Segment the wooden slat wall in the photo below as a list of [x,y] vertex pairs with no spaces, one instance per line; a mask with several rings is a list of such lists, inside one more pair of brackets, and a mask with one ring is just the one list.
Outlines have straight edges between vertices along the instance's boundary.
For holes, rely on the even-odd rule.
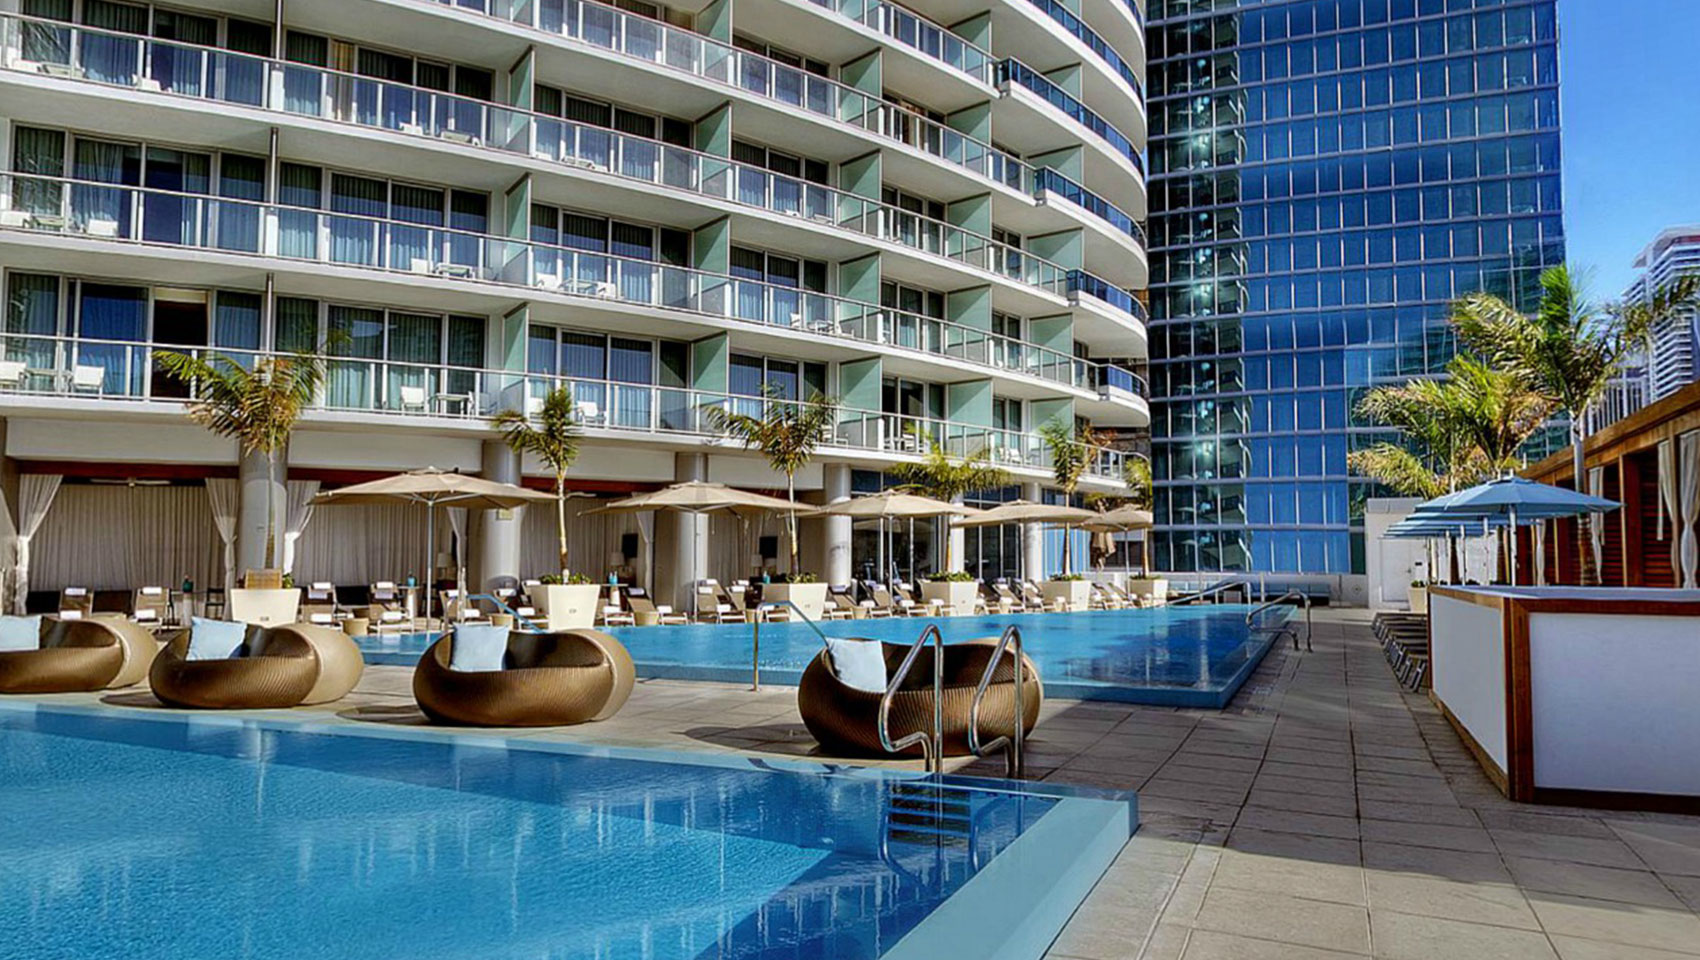
[[1665,525],[1666,539],[1659,539],[1657,454],[1656,450],[1634,455],[1638,468],[1640,501],[1636,519],[1642,532],[1642,542],[1639,560],[1640,586],[1673,588],[1678,585],[1670,559],[1671,538],[1675,535],[1676,523],[1667,517]]

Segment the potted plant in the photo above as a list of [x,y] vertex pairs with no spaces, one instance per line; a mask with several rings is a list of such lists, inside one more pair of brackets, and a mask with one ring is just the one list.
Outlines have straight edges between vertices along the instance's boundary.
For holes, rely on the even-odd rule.
[[[823,438],[830,435],[837,423],[838,399],[815,392],[804,402],[788,401],[770,387],[764,390],[763,414],[759,417],[735,411],[721,405],[709,405],[703,408],[706,420],[713,429],[739,440],[746,448],[760,451],[774,470],[784,475],[788,500],[795,504],[795,475],[809,463]],[[813,576],[804,581],[799,559],[796,509],[792,506],[786,516],[790,580],[780,586],[813,584]],[[826,585],[818,583],[820,606],[806,615],[815,620],[824,610]],[[812,587],[804,594],[812,600],[815,592]]]
[[265,624],[294,621],[301,598],[296,590],[283,584],[285,575],[278,569],[280,557],[274,477],[279,473],[280,459],[287,451],[291,433],[302,412],[316,400],[326,373],[323,352],[267,355],[253,360],[251,369],[223,354],[200,356],[164,350],[155,355],[162,371],[190,387],[195,398],[186,403],[187,417],[216,435],[236,440],[244,457],[259,456],[265,459],[267,512],[262,562],[269,574],[262,578],[270,583],[266,587],[228,584],[228,614],[231,620]]
[[1411,581],[1408,591],[1408,596],[1410,612],[1424,614],[1428,613],[1428,583],[1424,580],[1419,579]]
[[[1084,425],[1075,431],[1053,420],[1040,427],[1040,432],[1050,452],[1055,483],[1063,492],[1067,501],[1071,502],[1081,480],[1093,461],[1099,442],[1098,435]],[[1070,530],[1064,529],[1061,574],[1041,584],[1041,590],[1047,600],[1062,600],[1069,610],[1086,610],[1089,605],[1090,587],[1083,576],[1072,571]]]
[[570,388],[563,386],[550,391],[543,399],[534,419],[519,411],[504,409],[491,418],[491,424],[500,431],[509,448],[521,456],[530,455],[539,460],[553,475],[556,504],[559,574],[540,577],[540,586],[533,589],[531,599],[550,631],[590,627],[594,625],[600,602],[600,587],[589,578],[571,572],[566,518],[566,474],[579,454],[580,432]]
[[946,571],[930,573],[921,584],[921,597],[929,604],[939,601],[943,604],[948,615],[955,616],[973,615],[978,591],[978,586],[974,577],[966,571]]
[[806,619],[817,621],[824,619],[828,585],[819,581],[813,573],[782,574],[762,586],[762,599],[764,603],[781,603],[788,602],[795,606]]

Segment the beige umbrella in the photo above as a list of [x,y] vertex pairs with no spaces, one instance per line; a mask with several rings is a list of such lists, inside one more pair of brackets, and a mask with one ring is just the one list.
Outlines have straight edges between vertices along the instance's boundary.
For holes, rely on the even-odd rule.
[[[880,493],[851,499],[847,501],[818,509],[817,516],[846,516],[856,519],[878,519],[883,525],[887,520],[942,517],[968,517],[980,515],[981,511],[967,506],[898,490],[888,490]],[[879,541],[881,549],[881,575],[885,576],[888,572],[885,568],[886,541],[883,535]]]
[[652,492],[639,494],[606,505],[589,512],[636,512],[666,510],[692,513],[731,512],[743,523],[753,514],[774,511],[795,511],[798,516],[813,515],[816,508],[795,501],[737,489],[723,484],[700,481],[685,481]]
[[[427,515],[426,557],[421,584],[424,594],[423,612],[429,617],[431,602],[431,552],[434,546],[434,515],[437,506],[461,507],[472,509],[510,509],[532,503],[554,500],[553,494],[530,490],[514,485],[429,467],[392,476],[319,493],[312,502],[316,505],[411,503],[424,505]],[[459,582],[459,564],[457,564],[457,582],[464,598],[464,584]]]
[[[977,516],[960,522],[961,526],[991,526],[1013,523],[1021,524],[1020,537],[1023,545],[1022,556],[1025,564],[1026,524],[1031,523],[1072,525],[1100,516],[1097,511],[1063,505],[1045,504],[1019,499],[986,510]],[[1031,571],[1023,570],[1023,579],[1027,578]]]
[[[1083,526],[1108,539],[1113,532],[1148,529],[1155,525],[1152,511],[1129,505],[1124,506],[1099,514]],[[1114,548],[1112,539],[1105,553],[1112,552]]]

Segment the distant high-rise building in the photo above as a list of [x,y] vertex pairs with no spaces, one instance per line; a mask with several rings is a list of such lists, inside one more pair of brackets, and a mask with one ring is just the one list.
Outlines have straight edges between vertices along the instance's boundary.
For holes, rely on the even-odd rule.
[[1152,565],[1170,571],[1257,571],[1349,574],[1363,571],[1362,504],[1374,485],[1347,474],[1348,451],[1393,436],[1353,417],[1354,404],[1364,389],[1440,371],[1455,352],[1447,304],[1464,293],[1483,289],[1531,306],[1543,268],[1563,262],[1556,9],[1553,0],[1152,0],[1149,32],[1152,451],[1157,490]]
[[[1648,388],[1647,402],[1655,402],[1700,379],[1700,311],[1687,308],[1654,328],[1646,357]],[[1641,273],[1624,293],[1626,300],[1646,299],[1680,275],[1700,273],[1700,223],[1666,229],[1637,256],[1634,265]]]

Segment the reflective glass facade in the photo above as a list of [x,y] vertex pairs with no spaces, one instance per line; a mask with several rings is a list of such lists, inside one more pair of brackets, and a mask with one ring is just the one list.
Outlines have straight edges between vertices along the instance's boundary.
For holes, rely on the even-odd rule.
[[1482,288],[1526,305],[1537,295],[1540,270],[1563,260],[1555,0],[1151,0],[1149,46],[1153,468],[1157,486],[1152,565],[1168,571],[1363,573],[1362,506],[1372,487],[1347,475],[1347,452],[1383,438],[1351,414],[1357,398],[1370,386],[1440,371],[1455,350],[1446,307],[1458,295]]

